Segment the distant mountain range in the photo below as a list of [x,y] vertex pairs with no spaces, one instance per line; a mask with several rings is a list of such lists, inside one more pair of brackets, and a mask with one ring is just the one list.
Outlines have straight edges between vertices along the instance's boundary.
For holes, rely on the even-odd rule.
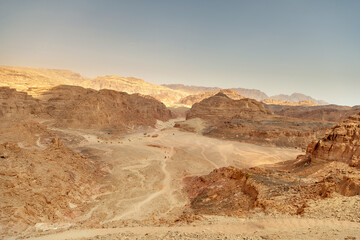
[[[46,69],[42,68],[26,67],[0,66],[0,86],[7,86],[22,91],[26,92],[35,97],[39,97],[45,92],[54,87],[60,85],[67,85],[80,86],[97,90],[104,89],[110,89],[130,93],[137,93],[151,96],[162,102],[168,106],[182,106],[181,99],[191,95],[202,94],[206,93],[210,96],[223,89],[216,87],[188,86],[181,84],[172,84],[156,85],[134,77],[105,76],[94,78],[86,78],[77,73],[68,70]],[[268,104],[276,104],[285,105],[297,102],[312,102],[319,105],[323,105],[328,103],[299,93],[295,93],[291,95],[286,95],[282,94],[270,97],[262,91],[255,89],[231,88],[243,97],[255,99],[259,101],[263,101]]]
[[321,100],[317,100],[309,96],[299,93],[294,93],[290,95],[281,94],[277,95],[276,95],[269,97],[272,99],[284,101],[296,102],[305,101],[311,101],[316,103],[319,105],[325,105],[329,104],[325,101]]
[[[254,99],[258,101],[262,101],[266,99],[271,99],[283,101],[287,101],[293,103],[305,101],[311,101],[319,105],[324,105],[329,104],[322,100],[317,100],[309,96],[299,93],[294,93],[290,95],[281,94],[269,97],[266,93],[256,89],[236,88],[231,88],[231,90],[234,90],[240,94],[245,97]],[[220,91],[222,88],[214,87],[191,86],[180,84],[163,84],[163,86],[176,90],[185,91],[193,94],[197,93],[210,92]]]

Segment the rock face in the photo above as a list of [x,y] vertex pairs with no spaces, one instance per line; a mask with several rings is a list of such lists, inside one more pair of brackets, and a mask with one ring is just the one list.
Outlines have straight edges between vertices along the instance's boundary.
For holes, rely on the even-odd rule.
[[41,100],[35,99],[27,94],[8,88],[0,88],[0,118],[5,117],[14,119],[18,118],[25,119],[40,116],[45,119],[53,120],[56,126],[78,128],[114,129],[122,131],[126,131],[143,126],[154,126],[157,120],[166,121],[173,117],[172,112],[166,108],[164,104],[151,97],[134,94],[130,95],[126,93],[109,90],[102,90],[98,91],[74,86],[67,86],[63,85],[51,89],[43,94]]
[[152,96],[168,105],[172,105],[181,98],[190,94],[178,91],[158,85],[149,83],[141,79],[129,77],[108,76],[98,77],[93,79],[89,79],[71,71],[65,70],[49,69],[25,67],[14,67],[0,66],[0,86],[15,88],[16,90],[26,92],[34,97],[40,97],[45,92],[56,86],[63,85],[80,86],[97,90],[105,89],[109,89],[124,92],[131,94],[136,93]]
[[42,106],[39,100],[34,98],[26,93],[24,92],[19,92],[14,89],[11,89],[7,87],[0,87],[0,118],[3,117],[15,119],[20,118],[25,116],[38,114],[42,112]]
[[172,112],[166,108],[164,104],[148,96],[142,96],[138,94],[134,94],[130,95],[126,93],[109,90],[101,90],[99,91],[72,86],[59,86],[52,89],[43,96],[47,99],[46,106],[47,113],[52,117],[56,119],[56,125],[77,128],[102,128],[131,129],[140,126],[154,126],[157,120],[166,121],[173,117]]
[[184,179],[185,190],[190,201],[190,209],[196,214],[227,215],[243,217],[256,212],[264,212],[268,214],[279,214],[302,215],[306,213],[309,202],[333,197],[346,196],[354,196],[360,194],[360,181],[359,177],[360,171],[340,162],[335,163],[325,162],[312,165],[307,162],[300,162],[296,160],[285,164],[287,168],[283,166],[241,169],[232,166],[216,169],[206,175],[192,177],[188,177]]
[[98,162],[94,162],[78,154],[76,154],[61,144],[60,140],[55,140],[52,145],[43,151],[33,151],[20,148],[14,144],[5,143],[0,145],[0,190],[1,194],[0,209],[0,224],[2,227],[0,233],[20,233],[29,227],[39,223],[51,223],[68,221],[78,216],[83,214],[81,209],[92,196],[106,190],[106,187],[100,184],[101,180],[108,174],[101,170],[101,164]]
[[[309,142],[313,141],[323,134],[325,130],[334,123],[305,120],[285,117],[273,114],[270,110],[266,109],[263,104],[253,99],[232,100],[223,93],[218,94],[193,105],[191,109],[187,112],[187,120],[198,118],[202,119],[205,123],[205,127],[200,131],[203,135],[232,140],[259,144],[280,146],[285,147],[297,147],[306,148]],[[186,122],[180,123],[176,126],[186,131],[191,130]]]
[[307,151],[307,155],[312,159],[318,159],[330,161],[339,161],[343,162],[348,163],[352,166],[360,166],[360,112],[350,117],[343,122],[336,125],[328,130],[326,134],[321,140],[311,143],[308,147]]
[[77,73],[67,70],[49,69],[29,67],[22,67],[0,66],[0,86],[4,86],[14,88],[19,91],[26,92],[35,97],[39,96],[44,92],[55,86],[67,84],[68,85],[80,85],[86,78]]
[[186,105],[191,107],[192,105],[201,101],[205,99],[213,96],[219,93],[225,94],[225,95],[234,100],[236,100],[243,99],[244,97],[236,92],[236,91],[229,89],[224,89],[226,90],[222,90],[215,92],[208,92],[197,94],[187,96],[179,100],[179,104],[181,104]]
[[223,92],[220,92],[215,95],[209,98],[205,99],[200,102],[193,105],[191,109],[188,113],[186,118],[189,119],[197,117],[204,119],[226,119],[230,118],[234,116],[240,116],[246,118],[251,117],[255,115],[270,115],[273,113],[271,111],[266,109],[263,104],[260,103],[253,99],[248,99],[234,100],[229,97]]

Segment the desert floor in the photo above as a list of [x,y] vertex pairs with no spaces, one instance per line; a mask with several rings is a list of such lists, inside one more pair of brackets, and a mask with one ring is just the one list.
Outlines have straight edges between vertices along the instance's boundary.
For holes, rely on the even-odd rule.
[[[166,123],[159,122],[155,130],[149,130],[123,136],[119,139],[105,140],[97,137],[96,133],[90,131],[68,130],[60,130],[63,134],[84,139],[74,147],[75,150],[88,152],[111,165],[110,176],[107,180],[112,186],[111,190],[94,197],[94,201],[86,209],[87,214],[80,216],[70,223],[60,223],[56,225],[37,224],[35,233],[26,233],[20,238],[35,239],[356,239],[360,234],[360,226],[359,219],[355,219],[351,212],[360,210],[360,197],[331,199],[327,202],[314,202],[311,206],[315,211],[302,217],[298,216],[268,215],[255,211],[251,218],[238,218],[227,216],[204,216],[191,223],[181,222],[174,222],[183,212],[189,202],[182,190],[183,177],[207,174],[214,169],[227,166],[250,167],[290,160],[302,153],[300,150],[256,145],[215,139],[188,132],[182,132],[173,127],[174,120]],[[349,212],[341,211],[336,215],[325,216],[327,212],[335,211],[344,201],[349,201],[354,208]],[[342,217],[346,213],[349,217]]]

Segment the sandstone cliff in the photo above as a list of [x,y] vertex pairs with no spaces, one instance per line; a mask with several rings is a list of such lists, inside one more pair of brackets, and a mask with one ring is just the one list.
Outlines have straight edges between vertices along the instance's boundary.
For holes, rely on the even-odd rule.
[[339,161],[347,163],[353,166],[360,166],[360,112],[350,117],[346,120],[341,123],[337,124],[328,130],[323,138],[310,144],[307,150],[307,154],[312,160],[317,159],[325,160],[330,161]]
[[14,121],[15,119],[27,116],[39,114],[43,111],[42,106],[40,100],[36,99],[24,92],[19,92],[14,89],[11,89],[7,87],[0,87],[0,118],[3,117],[10,118]]

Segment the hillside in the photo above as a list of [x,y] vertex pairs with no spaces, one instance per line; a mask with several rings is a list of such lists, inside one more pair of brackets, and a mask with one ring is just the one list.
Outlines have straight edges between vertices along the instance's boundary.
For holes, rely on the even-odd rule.
[[221,88],[215,87],[210,87],[196,86],[192,86],[181,84],[162,84],[162,86],[166,87],[171,89],[178,90],[186,92],[190,94],[194,94],[208,92],[216,92],[221,90]]
[[243,96],[239,94],[235,91],[230,89],[225,89],[215,92],[208,92],[191,95],[185,97],[180,99],[178,103],[181,104],[191,107],[192,105],[201,101],[205,99],[213,96],[219,93],[222,93],[232,99],[237,100],[244,98]]
[[105,76],[87,80],[80,84],[84,87],[95,89],[95,90],[108,89],[125,92],[130,93],[128,94],[138,93],[151,96],[169,106],[176,102],[181,98],[187,95],[187,94],[180,91],[173,90],[159,85],[149,83],[141,79],[130,77]]
[[[221,88],[215,87],[189,86],[181,84],[170,84],[158,85],[150,83],[138,78],[114,76],[115,75],[97,77],[92,79],[84,77],[77,73],[68,70],[46,69],[42,68],[24,67],[0,66],[0,87],[3,86],[14,88],[20,91],[26,92],[34,97],[38,97],[51,88],[60,85],[65,85],[80,86],[97,90],[108,89],[129,93],[130,94],[137,93],[151,96],[162,102],[168,106],[181,106],[185,105],[189,106],[221,90]],[[268,104],[295,105],[306,105],[325,104],[325,102],[314,99],[312,97],[297,93],[290,95],[291,96],[282,94],[274,96],[270,98],[263,92],[256,89],[234,88],[230,89],[247,98],[251,98],[260,101],[264,101]]]
[[294,93],[290,95],[281,94],[277,95],[276,95],[269,97],[272,99],[284,101],[295,102],[306,101],[310,101],[314,102],[319,105],[324,105],[328,104],[328,103],[322,100],[317,100],[309,96],[299,93]]
[[29,67],[0,66],[0,87],[2,86],[14,88],[20,91],[26,92],[35,97],[37,97],[52,87],[59,85],[81,85],[86,78],[77,73],[67,70],[49,69]]
[[246,98],[238,100],[234,100],[221,93],[219,93],[194,104],[191,109],[187,112],[186,121],[177,124],[177,127],[186,131],[192,131],[200,133],[204,135],[218,138],[258,144],[305,148],[309,142],[324,134],[325,129],[333,124],[332,122],[310,120],[306,120],[298,118],[292,118],[275,114],[270,110],[266,108],[264,104],[253,99]]
[[164,104],[149,96],[142,96],[138,94],[129,94],[112,90],[102,90],[98,91],[75,86],[60,85],[56,87],[52,88],[41,95],[41,100],[34,98],[26,93],[5,87],[0,88],[0,119],[2,116],[4,122],[19,119],[23,120],[28,119],[40,118],[51,120],[55,126],[78,128],[90,128],[123,131],[128,131],[138,127],[147,126],[155,126],[157,120],[166,121],[173,117],[172,112],[166,108]]

